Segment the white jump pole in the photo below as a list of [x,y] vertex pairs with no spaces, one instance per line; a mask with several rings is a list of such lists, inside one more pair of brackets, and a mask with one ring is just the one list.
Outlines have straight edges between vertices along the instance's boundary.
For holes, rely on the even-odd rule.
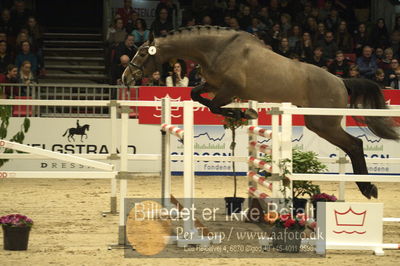
[[2,139],[0,139],[0,147],[2,147],[16,150],[34,154],[43,156],[48,158],[55,159],[68,162],[80,164],[91,167],[101,170],[110,171],[114,171],[114,166],[110,164],[96,161],[69,154],[65,154],[51,151],[35,147],[28,146],[20,143],[12,142]]
[[[118,157],[113,158],[114,153],[116,156],[117,147],[117,138],[118,140],[117,131],[117,105],[115,104],[111,104],[110,108],[111,122],[111,153],[110,151],[111,156],[111,162],[115,162],[115,159]],[[112,214],[116,214],[117,212],[117,180],[115,177],[111,179],[111,187],[110,208],[110,213]]]
[[[120,172],[128,172],[128,132],[129,112],[131,111],[129,107],[121,107],[121,136],[120,159]],[[120,204],[119,227],[119,232],[118,245],[126,245],[126,235],[125,237],[126,230],[125,226],[126,214],[125,206],[124,202],[127,195],[127,179],[120,179]]]
[[[273,176],[280,175],[280,167],[279,165],[281,157],[280,152],[280,138],[281,138],[279,130],[279,108],[275,107],[271,108],[271,115],[272,137],[272,170],[271,172]],[[283,193],[281,191],[282,187],[282,181],[272,181],[273,186],[272,197],[276,199],[283,199],[284,197]]]
[[[292,154],[292,115],[288,114],[285,114],[284,111],[281,115],[282,119],[281,134],[281,158],[284,159],[289,159],[292,161],[287,165],[286,166],[290,173],[292,173],[293,169]],[[293,183],[294,182],[290,181],[290,188],[285,188],[285,192],[286,196],[292,198],[292,193]],[[287,108],[291,107],[291,103],[282,103],[282,108]]]
[[[193,101],[184,101],[184,132],[185,130],[184,139],[184,201],[183,206],[188,210],[191,210],[194,205],[194,190],[195,186],[194,173],[194,169],[193,165],[194,161],[193,154],[194,150],[193,135],[194,135],[193,130],[194,119],[193,106]],[[195,226],[194,219],[195,221],[194,212],[190,211],[190,217],[184,221],[184,232],[197,233]]]
[[[339,174],[340,174],[344,175],[346,171],[346,161],[345,152],[341,149],[339,149],[338,156],[339,157],[338,160]],[[339,184],[339,200],[344,201],[345,201],[345,186],[346,182],[344,181],[340,181]],[[341,126],[345,129],[346,127],[346,116],[344,116],[341,122]]]
[[[170,147],[171,141],[170,134],[165,131],[161,131],[162,135],[162,148],[161,152],[162,156],[161,169],[161,195],[162,205],[167,208],[171,207],[171,152]],[[171,102],[169,97],[166,97],[161,100],[162,102],[162,119],[161,124],[171,124]]]

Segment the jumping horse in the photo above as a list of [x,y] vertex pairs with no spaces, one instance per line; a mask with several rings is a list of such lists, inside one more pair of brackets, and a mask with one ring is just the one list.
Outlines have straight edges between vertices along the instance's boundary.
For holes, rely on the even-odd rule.
[[[128,86],[145,76],[149,76],[156,70],[160,70],[162,64],[172,58],[190,59],[200,64],[206,83],[193,88],[191,95],[192,99],[201,103],[209,108],[213,113],[234,117],[256,118],[255,110],[244,112],[220,107],[231,103],[234,98],[264,102],[289,102],[300,107],[329,108],[346,108],[350,97],[350,108],[359,108],[386,109],[386,104],[380,89],[376,83],[365,79],[342,79],[331,74],[323,69],[313,65],[292,60],[279,55],[268,49],[259,39],[248,33],[227,28],[207,26],[198,26],[185,28],[170,32],[167,36],[156,38],[152,37],[139,48],[136,54],[124,71],[122,78],[123,83]],[[347,133],[341,126],[342,116],[305,116],[305,124],[307,128],[341,149],[350,157],[354,174],[368,174],[363,148],[362,140]],[[385,139],[399,140],[399,136],[392,119],[385,117],[366,117],[361,119],[375,135]],[[378,197],[378,188],[370,182],[356,182],[363,195],[369,199]],[[213,99],[202,98],[201,94],[211,92],[215,95]]]

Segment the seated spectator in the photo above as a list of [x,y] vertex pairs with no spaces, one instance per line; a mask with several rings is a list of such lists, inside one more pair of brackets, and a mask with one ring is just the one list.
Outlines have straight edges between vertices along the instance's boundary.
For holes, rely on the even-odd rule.
[[109,47],[113,48],[118,46],[118,44],[124,41],[127,35],[127,33],[123,25],[123,20],[120,18],[118,18],[114,20],[114,25],[109,28],[107,33],[107,37],[106,39]]
[[19,69],[24,61],[29,61],[31,64],[31,69],[34,74],[36,74],[38,70],[38,63],[37,56],[35,53],[31,52],[31,46],[29,42],[30,41],[23,41],[21,44],[21,51],[16,57],[15,64]]
[[29,17],[33,15],[33,13],[30,9],[26,8],[24,0],[14,0],[14,5],[11,9],[11,19],[13,27],[15,31],[15,32],[19,32],[25,25]]
[[331,9],[329,14],[327,18],[324,23],[326,26],[328,31],[330,31],[334,32],[337,28],[339,24],[340,20],[340,18],[337,10],[335,9]]
[[125,5],[121,8],[118,8],[116,12],[116,16],[117,15],[121,18],[123,22],[123,26],[125,27],[127,25],[128,21],[131,17],[131,15],[134,11],[132,7],[132,1],[130,0],[124,0],[123,5]]
[[360,72],[361,77],[371,79],[373,78],[377,69],[377,61],[375,55],[372,54],[372,48],[366,45],[363,49],[363,54],[361,57],[357,58],[356,63],[358,65]]
[[376,58],[378,61],[378,63],[383,59],[384,55],[384,50],[382,48],[378,47],[375,49],[375,54]]
[[281,30],[281,25],[278,23],[273,23],[275,24],[271,26],[273,27],[268,31],[269,41],[271,42],[269,42],[274,50],[275,51],[278,49],[280,41],[282,37]]
[[251,24],[251,16],[250,14],[251,10],[249,6],[245,5],[242,9],[242,12],[239,13],[239,24],[242,30],[246,30]]
[[136,21],[136,29],[133,30],[131,34],[134,36],[135,41],[135,45],[138,47],[140,47],[143,43],[149,39],[149,36],[150,32],[147,28],[146,22],[144,19],[138,18]]
[[207,15],[205,15],[205,17],[204,15],[202,19],[201,22],[202,20],[202,25],[206,26],[210,26],[214,24],[213,23],[211,16]]
[[7,50],[7,45],[6,41],[2,40],[0,42],[0,73],[5,73],[8,65],[12,64],[13,62],[13,60],[11,55]]
[[317,33],[318,29],[318,25],[314,17],[308,17],[306,21],[306,25],[304,26],[304,30],[310,33],[311,36],[313,36]]
[[[21,42],[28,41],[29,43],[30,39],[30,38],[27,32],[23,31],[22,31],[20,32],[19,32],[16,38],[16,45],[14,47],[14,53],[15,55],[19,53],[20,52],[22,48],[21,44],[23,43]],[[34,48],[36,48],[32,46],[32,43],[31,46],[31,51],[35,51]]]
[[368,34],[366,30],[366,24],[364,23],[360,23],[358,27],[357,33],[355,34],[354,39],[354,51],[358,57],[362,55],[362,51],[363,47],[367,45],[371,45],[370,42],[370,40]]
[[393,31],[390,38],[390,48],[392,48],[393,52],[393,57],[398,58],[400,57],[400,31],[396,30],[397,31]]
[[301,29],[299,25],[294,25],[291,30],[288,39],[289,43],[289,47],[292,49],[294,49],[296,47],[296,43],[301,40],[301,38],[302,34]]
[[378,47],[382,47],[387,48],[389,45],[389,35],[386,26],[385,21],[383,18],[379,18],[371,32],[371,38],[370,38],[372,45],[374,48]]
[[281,38],[280,44],[278,48],[275,52],[285,57],[289,58],[290,56],[293,52],[290,48],[289,46],[289,42],[287,38],[286,37],[282,37],[284,38]]
[[154,33],[155,37],[159,37],[164,35],[168,32],[173,29],[173,25],[172,24],[169,20],[168,17],[169,17],[168,10],[165,8],[161,8],[159,12],[156,16],[156,18],[153,22],[151,26],[151,31]]
[[[270,16],[269,17],[268,7],[262,7],[259,11],[257,16],[262,23],[267,27],[265,28],[271,28],[273,24],[273,22]],[[229,2],[236,2],[234,1],[229,1],[228,4],[229,7]],[[231,17],[237,16],[232,14]]]
[[251,26],[248,27],[246,31],[253,34],[256,34],[257,32],[265,30],[265,25],[263,25],[257,17],[253,17],[251,21]]
[[344,57],[343,52],[339,50],[336,53],[335,59],[328,67],[329,72],[341,78],[347,78],[348,76],[349,70],[349,66],[346,59]]
[[349,78],[360,78],[360,74],[358,66],[354,64],[352,64],[351,66],[350,64],[349,71]]
[[329,61],[333,60],[336,54],[336,52],[338,49],[336,42],[334,40],[334,36],[332,31],[327,31],[325,34],[324,40],[318,42],[318,46],[322,47],[324,59]]
[[120,63],[120,59],[122,55],[126,55],[130,58],[128,59],[132,59],[135,54],[136,54],[137,48],[134,43],[134,36],[132,35],[127,35],[125,38],[124,42],[119,43],[115,50],[114,63],[114,64],[118,64]]
[[375,75],[373,79],[379,86],[382,90],[383,89],[386,87],[385,82],[385,75],[383,70],[379,68],[378,68],[375,73]]
[[173,23],[173,17],[177,15],[178,10],[177,5],[173,2],[176,2],[173,0],[163,0],[158,2],[161,2],[157,4],[155,12],[157,15],[161,9],[164,8],[168,11],[169,16],[168,17],[168,22]]
[[325,36],[326,31],[326,27],[324,23],[320,22],[317,26],[317,30],[313,37],[313,43],[317,44],[319,41],[323,41]]
[[229,21],[229,27],[235,30],[240,30],[240,26],[237,18],[235,17],[231,17]]
[[390,87],[393,89],[399,90],[400,88],[400,67],[398,67],[395,71],[395,77],[391,82]]
[[282,13],[280,17],[281,27],[281,31],[283,36],[288,36],[288,34],[292,27],[291,22],[291,16],[289,14],[285,13]]
[[326,1],[322,4],[324,5],[320,7],[319,11],[319,15],[318,17],[319,21],[325,21],[328,17],[332,9],[332,1]]
[[345,53],[352,53],[353,51],[353,39],[348,30],[347,26],[347,22],[343,20],[344,21],[341,21],[337,30],[336,37],[336,42],[339,50],[340,50]]
[[128,65],[130,61],[130,58],[126,55],[122,55],[119,59],[119,63],[113,66],[111,72],[111,84],[114,85],[121,85],[122,83],[121,78],[124,71]]
[[[7,69],[5,74],[0,74],[0,83],[17,83],[17,76],[18,70],[16,66],[11,64],[7,66]],[[7,86],[5,89],[3,97],[6,98],[10,98],[15,96],[18,95],[19,91],[19,88],[17,87],[12,87]]]
[[390,69],[391,60],[393,59],[393,52],[392,48],[388,48],[384,50],[384,55],[382,59],[378,63],[378,67],[385,71],[385,70]]
[[133,11],[131,14],[130,20],[129,18],[127,25],[126,23],[125,27],[126,31],[129,35],[133,30],[137,29],[136,28],[136,21],[139,17],[138,13],[134,10]]
[[165,86],[164,82],[162,81],[160,71],[156,70],[157,71],[153,72],[151,77],[146,85],[149,86]]
[[42,51],[43,45],[43,31],[42,27],[38,24],[36,18],[33,16],[29,16],[31,17],[28,17],[27,25],[28,35],[30,39],[30,43],[32,44],[32,51],[37,54],[38,62],[38,68],[39,70],[43,70],[44,66],[44,62],[43,49]]
[[302,36],[302,39],[298,42],[297,43],[295,48],[294,51],[299,57],[301,61],[306,61],[307,58],[311,58],[313,54],[313,47],[310,33],[308,32],[304,32]]
[[15,42],[15,38],[16,32],[12,24],[10,11],[7,9],[3,9],[1,13],[0,22],[0,32],[4,32],[8,36],[14,36],[14,40]]
[[306,62],[317,66],[320,67],[326,66],[326,61],[323,57],[323,51],[321,47],[316,47],[313,52],[313,56],[311,58],[307,58]]
[[30,41],[34,47],[39,50],[40,49],[42,48],[43,44],[43,29],[39,26],[35,17],[34,16],[30,16],[27,21],[27,26],[26,28],[28,32],[28,36],[30,37]]
[[178,62],[174,64],[173,74],[172,75],[167,77],[166,81],[166,85],[169,87],[187,87],[189,82],[189,80],[186,76],[181,64]]
[[[30,61],[24,61],[21,66],[20,69],[18,76],[18,83],[25,84],[36,84],[37,82],[37,80],[34,74],[31,70],[31,65]],[[21,94],[24,95],[24,94],[25,93]]]
[[233,0],[229,0],[228,2],[227,0],[227,8],[225,10],[225,15],[229,15],[231,17],[236,17],[238,15],[239,11],[239,3],[237,1]]
[[386,86],[390,86],[392,82],[396,77],[396,76],[395,72],[398,67],[399,69],[399,63],[398,59],[395,58],[391,60],[391,63],[390,68],[385,70],[385,77],[386,83],[385,81]]

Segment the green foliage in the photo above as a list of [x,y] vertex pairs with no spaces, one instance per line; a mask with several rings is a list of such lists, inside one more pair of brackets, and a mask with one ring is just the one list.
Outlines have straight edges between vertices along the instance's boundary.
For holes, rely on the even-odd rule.
[[[327,170],[327,166],[318,161],[317,154],[311,151],[304,152],[297,149],[293,149],[292,154],[293,161],[292,166],[293,168],[292,173],[319,173]],[[314,185],[311,181],[293,181],[293,198],[307,195],[311,197],[316,194],[320,193],[320,189],[318,185]],[[280,166],[283,171],[283,185],[287,187],[289,186],[290,182],[287,177],[290,173],[286,165],[291,161],[289,159],[285,159],[280,162]],[[267,155],[264,157],[264,161],[271,162],[271,155]]]
[[[317,154],[311,151],[306,152],[295,149],[294,148],[292,158],[293,156],[293,173],[319,173],[327,170],[326,165],[318,161]],[[293,181],[293,197],[296,198],[300,196],[304,196],[307,195],[311,197],[316,194],[320,193],[320,189],[318,185],[314,185],[311,181]]]
[[[12,113],[12,107],[10,106],[0,106],[0,117],[1,121],[0,128],[0,139],[4,139],[6,138],[8,133],[9,119],[11,117]],[[15,142],[20,143],[22,144],[25,138],[25,133],[27,133],[29,129],[30,125],[30,121],[26,116],[24,120],[24,121],[20,128],[20,130],[9,140]],[[10,160],[7,159],[0,159],[0,167],[4,165],[4,164]],[[5,149],[3,153],[13,153],[13,150],[9,149]]]

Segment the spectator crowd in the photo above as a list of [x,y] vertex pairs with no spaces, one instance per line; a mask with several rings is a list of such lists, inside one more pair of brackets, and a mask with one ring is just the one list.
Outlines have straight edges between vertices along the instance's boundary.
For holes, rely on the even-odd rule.
[[[400,16],[396,18],[395,24],[393,28],[388,29],[385,20],[381,18],[374,22],[369,20],[369,15],[357,14],[356,10],[369,11],[370,1],[358,0],[221,0],[217,1],[199,0],[192,1],[192,8],[184,11],[183,16],[182,26],[207,25],[218,25],[248,32],[254,35],[264,42],[266,47],[285,57],[318,66],[341,78],[362,77],[376,81],[382,88],[399,89],[400,81],[400,70],[398,61],[400,54]],[[109,59],[113,84],[120,84],[120,78],[127,60],[132,58],[139,46],[148,39],[150,33],[156,37],[165,36],[173,27],[172,19],[177,11],[176,0],[162,0],[157,6],[155,19],[149,27],[135,10],[131,0],[124,0],[124,7],[116,10],[113,25],[110,26],[107,38],[109,53]],[[200,68],[193,62],[176,58],[169,61],[149,79],[142,80],[136,84],[148,85],[157,84],[171,86],[194,86],[203,81]]]
[[[27,84],[36,83],[38,75],[44,71],[44,63],[42,50],[43,38],[43,32],[42,28],[39,24],[33,11],[27,8],[24,0],[14,0],[12,6],[4,8],[0,11],[0,83],[20,83]],[[8,96],[11,92],[5,92]]]

